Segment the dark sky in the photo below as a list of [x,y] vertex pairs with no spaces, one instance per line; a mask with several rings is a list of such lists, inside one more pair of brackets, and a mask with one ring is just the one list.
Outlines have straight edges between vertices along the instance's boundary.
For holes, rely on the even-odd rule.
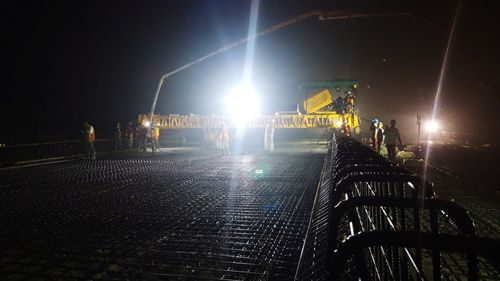
[[[2,54],[1,132],[40,135],[58,133],[70,136],[77,132],[83,120],[89,120],[100,132],[110,132],[115,121],[136,120],[137,114],[148,112],[158,80],[161,75],[245,35],[248,29],[250,1],[228,1],[13,1],[2,8],[2,31],[5,50]],[[402,11],[415,13],[416,17],[369,18],[321,22],[313,18],[257,39],[256,45],[253,80],[267,111],[292,109],[306,96],[298,90],[299,82],[347,78],[355,78],[360,80],[359,103],[362,118],[398,119],[404,135],[413,137],[415,117],[417,112],[427,118],[430,114],[442,60],[457,1],[347,1],[262,1],[259,11],[258,30],[313,9],[366,11]],[[496,123],[500,106],[500,1],[462,1],[443,91],[439,118],[450,129],[473,134],[499,137],[500,126]],[[200,113],[223,112],[221,101],[227,91],[241,80],[246,48],[241,46],[171,77],[162,90],[157,109],[159,113]]]

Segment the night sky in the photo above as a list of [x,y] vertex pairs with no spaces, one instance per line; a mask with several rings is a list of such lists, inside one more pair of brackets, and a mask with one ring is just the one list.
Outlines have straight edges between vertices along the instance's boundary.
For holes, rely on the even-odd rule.
[[[13,1],[2,6],[2,32],[3,36],[1,106],[1,136],[24,135],[29,136],[62,135],[70,137],[77,135],[84,119],[90,121],[103,136],[111,134],[115,122],[137,121],[137,114],[148,112],[158,80],[164,74],[247,34],[251,1],[63,1]],[[253,82],[263,101],[265,111],[291,110],[308,95],[298,89],[300,82],[349,78],[359,79],[360,87],[358,96],[361,117],[369,119],[377,117],[387,121],[396,117],[404,137],[410,139],[415,135],[415,114],[421,114],[424,119],[430,117],[440,69],[450,28],[458,2],[449,0],[422,1],[261,1],[259,11],[258,30],[314,9],[392,12],[413,12],[417,17],[366,18],[321,22],[313,18],[259,38],[256,43]],[[448,66],[438,118],[449,130],[500,139],[499,113],[500,97],[500,1],[462,1]],[[169,79],[162,90],[157,108],[158,113],[195,113],[204,114],[225,112],[221,101],[229,89],[241,81],[246,49],[243,45],[184,71]]]

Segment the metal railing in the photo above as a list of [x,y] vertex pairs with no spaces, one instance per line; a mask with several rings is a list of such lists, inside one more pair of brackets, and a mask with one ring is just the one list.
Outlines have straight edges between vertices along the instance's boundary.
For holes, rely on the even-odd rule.
[[[440,235],[441,228],[448,235],[460,234],[470,236],[475,234],[475,229],[472,221],[463,208],[452,202],[434,199],[421,200],[410,198],[396,198],[377,196],[365,196],[352,198],[341,202],[334,209],[330,218],[331,229],[340,231],[331,231],[330,241],[338,242],[333,248],[338,249],[345,243],[345,239],[338,239],[342,237],[351,238],[363,233],[378,231],[406,232],[420,234],[428,233]],[[417,247],[412,250],[404,246],[399,248],[395,245],[388,244],[366,248],[362,254],[360,250],[354,255],[358,265],[357,272],[363,280],[404,280],[427,279],[424,271],[432,271],[433,280],[440,280],[441,272],[441,249],[434,248],[430,259],[427,263],[432,266],[423,271],[426,260],[421,248]],[[330,267],[338,270],[331,270],[334,276],[341,275],[336,264],[338,252],[331,252],[329,257]],[[469,276],[477,276],[477,259],[471,255],[468,260],[470,268],[476,271],[469,271]],[[349,225],[342,225],[344,218],[348,218]]]
[[[78,157],[83,155],[84,151],[84,144],[82,140],[64,140],[62,141],[41,142],[7,145],[0,148],[0,166],[4,166],[16,164],[21,164],[29,161],[44,160],[53,160],[70,157]],[[94,145],[97,152],[108,152],[113,150],[115,145],[115,139],[97,139]]]
[[[442,280],[444,275],[453,275],[470,280],[477,280],[481,272],[487,270],[491,277],[500,272],[498,264],[491,260],[491,252],[483,251],[486,240],[477,238],[473,222],[463,207],[453,202],[435,199],[432,185],[424,182],[420,177],[388,161],[370,148],[350,138],[334,136],[324,169],[328,170],[323,177],[318,191],[295,280]],[[468,240],[481,245],[475,250],[456,244]],[[446,237],[454,237],[444,244],[438,243]],[[417,243],[420,239],[427,239],[426,245]],[[458,270],[454,264],[466,265]],[[449,250],[458,250],[459,254],[450,253]],[[495,240],[492,245],[496,247],[500,242]]]
[[[331,260],[331,280],[356,279],[352,276],[346,277],[349,265],[349,260],[365,259],[367,249],[390,247],[398,252],[401,257],[401,248],[408,251],[425,250],[429,252],[428,258],[433,260],[432,268],[421,268],[413,274],[403,275],[396,275],[395,266],[390,260],[373,258],[378,270],[389,265],[388,269],[392,269],[391,274],[382,275],[382,271],[377,271],[378,276],[368,275],[361,280],[488,280],[495,280],[498,276],[498,254],[500,250],[500,241],[496,239],[457,235],[410,232],[406,231],[397,232],[391,231],[372,231],[358,234],[350,237],[339,246]],[[441,270],[443,266],[439,263],[434,262],[444,258],[444,253],[452,254],[446,257],[453,260],[460,265],[445,273]],[[488,274],[481,272],[477,265],[486,264],[497,268],[489,268],[490,271],[496,271],[496,273]],[[434,272],[429,276],[425,274],[427,270]],[[481,258],[478,263],[478,254]],[[413,268],[417,268],[414,263]]]
[[[39,161],[57,160],[71,158],[76,158],[85,156],[85,145],[83,140],[74,140],[64,140],[15,144],[0,146],[0,167],[21,164],[31,163]],[[116,141],[114,138],[96,139],[94,146],[97,154],[110,153],[115,151]],[[186,145],[186,140],[181,136],[172,135],[174,136],[161,136],[160,141],[160,146],[182,146]],[[121,138],[121,151],[128,150],[127,138]],[[134,139],[133,149],[137,150],[138,146],[138,140]]]

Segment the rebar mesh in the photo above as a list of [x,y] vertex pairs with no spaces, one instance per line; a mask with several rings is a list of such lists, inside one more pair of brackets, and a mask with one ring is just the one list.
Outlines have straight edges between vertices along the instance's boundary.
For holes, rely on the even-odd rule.
[[295,272],[323,159],[316,155],[304,155],[252,156],[248,155],[206,159],[154,157],[73,162],[4,171],[0,172],[0,279],[13,280],[217,280],[292,280]]

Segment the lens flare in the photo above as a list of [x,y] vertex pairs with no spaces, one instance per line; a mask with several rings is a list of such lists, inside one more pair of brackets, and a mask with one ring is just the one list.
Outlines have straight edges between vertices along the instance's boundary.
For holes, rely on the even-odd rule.
[[433,133],[437,132],[440,128],[440,127],[439,123],[433,120],[432,120],[430,121],[429,121],[425,124],[424,129],[429,133]]
[[259,99],[252,86],[248,84],[242,84],[232,89],[226,98],[226,108],[229,115],[231,119],[235,121],[239,125],[244,125],[246,121],[258,115],[260,108],[260,103]]

